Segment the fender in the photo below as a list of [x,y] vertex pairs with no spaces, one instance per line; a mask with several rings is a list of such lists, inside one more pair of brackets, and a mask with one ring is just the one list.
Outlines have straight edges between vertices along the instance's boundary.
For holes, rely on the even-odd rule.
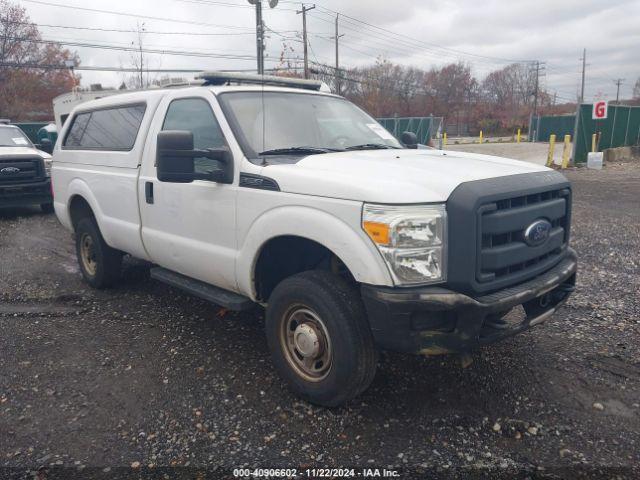
[[67,196],[65,208],[65,212],[68,219],[69,226],[72,228],[70,211],[72,198],[77,195],[83,198],[90,206],[96,220],[101,233],[106,242],[109,244],[108,233],[104,227],[104,215],[94,195],[87,184],[84,180],[76,177],[68,185],[66,193]]
[[145,260],[149,260],[148,255],[143,246],[141,236],[139,218],[135,224],[115,217],[106,215],[100,204],[94,194],[85,180],[78,178],[74,178],[69,184],[67,191],[67,203],[65,206],[65,212],[70,221],[70,212],[71,198],[76,195],[81,196],[88,203],[92,210],[101,233],[105,241],[109,246],[130,254],[135,257]]
[[394,286],[388,269],[376,247],[364,231],[357,231],[344,221],[324,211],[310,207],[298,206],[283,206],[267,211],[255,220],[251,226],[238,253],[236,263],[236,275],[240,292],[255,300],[256,296],[254,277],[256,264],[263,247],[269,240],[282,236],[297,236],[312,240],[324,246],[336,255],[345,265],[358,282],[374,285]]

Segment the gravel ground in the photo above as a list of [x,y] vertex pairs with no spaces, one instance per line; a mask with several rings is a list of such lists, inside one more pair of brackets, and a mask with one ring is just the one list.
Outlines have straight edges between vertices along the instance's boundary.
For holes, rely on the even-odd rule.
[[206,468],[213,477],[236,467],[395,467],[405,479],[426,471],[441,476],[516,476],[573,478],[579,469],[592,477],[634,478],[640,462],[640,165],[613,165],[599,172],[582,169],[567,172],[575,188],[573,241],[581,262],[577,290],[564,309],[543,326],[474,353],[471,365],[464,369],[455,356],[426,358],[383,353],[375,381],[368,391],[343,409],[316,408],[292,396],[272,369],[264,336],[262,311],[237,316],[149,279],[147,266],[128,260],[121,285],[109,291],[93,291],[81,281],[70,236],[53,217],[34,210],[0,211],[0,468],[0,477],[21,477],[40,468],[41,478],[127,477],[130,473],[192,478]]

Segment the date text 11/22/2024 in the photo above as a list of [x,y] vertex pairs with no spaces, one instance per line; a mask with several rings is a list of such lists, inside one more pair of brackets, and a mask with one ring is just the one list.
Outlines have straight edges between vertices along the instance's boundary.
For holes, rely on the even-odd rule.
[[233,469],[233,476],[237,478],[275,478],[279,477],[286,478],[294,478],[298,477],[305,478],[398,478],[400,475],[398,471],[393,469],[365,468],[360,469],[348,468],[315,468],[307,469],[285,468],[281,469],[273,468],[257,468],[253,469]]

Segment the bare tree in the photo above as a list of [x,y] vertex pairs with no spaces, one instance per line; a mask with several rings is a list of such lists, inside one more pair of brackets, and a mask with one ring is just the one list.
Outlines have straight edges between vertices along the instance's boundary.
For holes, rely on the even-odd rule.
[[[143,89],[158,83],[157,74],[153,76],[149,70],[160,68],[161,60],[158,61],[157,64],[151,67],[151,60],[145,51],[145,23],[137,22],[135,31],[136,39],[130,43],[137,51],[130,53],[126,67],[136,70],[135,74],[123,74],[123,83],[130,89]],[[121,61],[121,67],[125,66]]]
[[80,62],[76,54],[53,44],[43,44],[37,26],[31,22],[24,8],[7,0],[0,0],[0,117],[16,120],[39,119],[49,119],[52,115],[52,99],[59,94],[70,91],[80,78],[65,69],[65,61],[72,61],[76,65]]

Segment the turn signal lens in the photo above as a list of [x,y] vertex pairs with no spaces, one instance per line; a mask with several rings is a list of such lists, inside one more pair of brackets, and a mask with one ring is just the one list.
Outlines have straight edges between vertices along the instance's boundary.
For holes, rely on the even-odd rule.
[[363,224],[364,229],[372,240],[376,243],[380,245],[388,245],[390,238],[390,226],[382,223],[368,221],[364,221]]

